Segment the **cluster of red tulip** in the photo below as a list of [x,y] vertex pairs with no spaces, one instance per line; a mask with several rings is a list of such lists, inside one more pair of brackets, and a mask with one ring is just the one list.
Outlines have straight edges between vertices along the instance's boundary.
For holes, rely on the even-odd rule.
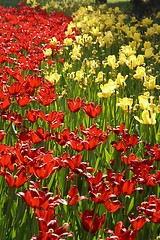
[[[158,144],[152,146],[141,141],[136,134],[130,134],[123,123],[118,127],[107,126],[104,131],[94,123],[87,128],[82,124],[74,130],[70,130],[69,126],[65,126],[65,113],[61,111],[49,111],[57,99],[54,85],[39,75],[41,62],[45,57],[42,50],[49,45],[49,39],[54,36],[62,43],[65,36],[65,31],[71,19],[60,13],[52,12],[48,15],[45,11],[38,8],[32,9],[22,4],[20,9],[11,8],[7,9],[0,7],[1,12],[0,25],[1,32],[0,45],[0,64],[0,101],[0,174],[11,188],[20,188],[24,190],[17,193],[34,212],[39,228],[39,235],[34,235],[31,240],[55,240],[74,236],[74,229],[68,230],[70,224],[64,222],[61,227],[57,219],[65,217],[57,213],[59,205],[71,207],[77,204],[78,216],[83,228],[89,234],[95,234],[102,230],[108,240],[134,240],[146,223],[151,222],[156,224],[160,223],[160,200],[156,194],[160,184],[160,171],[158,167],[160,159],[160,149]],[[119,156],[110,161],[110,167],[103,167],[96,169],[91,160],[84,157],[86,152],[93,152],[101,146],[107,147],[110,135],[114,135],[114,140],[110,144]],[[76,114],[80,109],[91,118],[95,118],[100,115],[102,107],[78,97],[74,100],[68,97],[67,102],[69,110]],[[66,170],[65,181],[69,183],[69,188],[62,193],[58,186],[58,182],[54,182],[56,193],[44,186],[54,176],[61,174],[61,170]],[[112,215],[121,210],[127,217],[124,224],[123,219],[115,221],[115,229],[110,229],[108,223],[109,219],[108,214]],[[125,199],[137,199],[139,195],[144,196],[140,203],[129,203],[130,209],[129,211]],[[54,157],[56,148],[60,148],[62,154]],[[45,147],[45,143],[53,143],[55,149]],[[7,138],[13,138],[12,145],[7,143]],[[141,144],[141,156],[136,152]],[[32,75],[29,71],[24,77],[23,70],[32,71]],[[10,136],[9,128],[14,132],[15,136]],[[78,184],[83,180],[84,189]],[[78,208],[85,202],[84,207]],[[148,188],[151,193],[148,197]],[[59,50],[53,45],[55,51]]]

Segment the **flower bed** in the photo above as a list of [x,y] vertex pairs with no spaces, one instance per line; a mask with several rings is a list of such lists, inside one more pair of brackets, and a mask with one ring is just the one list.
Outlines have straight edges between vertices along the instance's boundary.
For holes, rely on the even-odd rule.
[[159,163],[160,159],[159,136],[159,52],[156,44],[160,30],[160,26],[156,22],[159,18],[159,13],[154,20],[145,18],[140,23],[134,18],[130,18],[121,12],[119,8],[106,10],[101,4],[97,10],[90,6],[82,7],[73,14],[73,18],[52,10],[48,13],[38,7],[32,8],[21,3],[19,8],[6,8],[0,7],[1,12],[0,21],[0,127],[0,165],[1,199],[0,232],[3,239],[41,239],[108,239],[136,239],[155,240],[160,231],[160,193],[159,189],[160,179]]

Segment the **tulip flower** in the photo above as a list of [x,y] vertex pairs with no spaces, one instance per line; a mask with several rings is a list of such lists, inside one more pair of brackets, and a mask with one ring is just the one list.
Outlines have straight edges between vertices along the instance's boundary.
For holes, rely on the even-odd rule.
[[154,76],[149,75],[151,76],[146,77],[143,85],[149,90],[152,90],[158,87],[158,85],[156,85],[156,77]]
[[97,117],[100,113],[102,109],[101,105],[94,106],[96,105],[92,102],[88,103],[83,102],[82,107],[82,108],[87,115],[91,118],[93,118]]
[[103,98],[109,98],[115,91],[118,87],[116,83],[117,82],[112,81],[114,80],[109,79],[108,83],[107,83],[103,85],[101,83],[100,87],[102,91],[103,92],[98,93],[98,97]]
[[147,215],[150,220],[157,224],[159,224],[160,222],[160,199],[157,198],[156,195],[150,195],[148,199],[148,201],[144,202],[142,202],[140,206],[137,207],[137,209],[139,212],[143,212]]
[[133,219],[133,216],[129,217],[129,220],[131,224],[133,229],[138,230],[140,230],[145,224],[146,223],[150,221],[149,219],[142,215],[137,215],[139,216],[135,219]]
[[29,177],[27,177],[26,172],[24,168],[25,167],[21,167],[13,177],[12,174],[7,171],[4,173],[3,174],[5,178],[5,179],[10,187],[17,188],[21,187],[22,186],[28,181]]
[[142,113],[142,121],[138,116],[134,116],[135,119],[139,122],[143,124],[151,125],[155,125],[156,123],[156,113],[152,113],[154,112],[148,110],[144,110]]
[[118,67],[118,62],[117,64],[115,55],[109,55],[107,58],[107,64],[114,69]]
[[42,207],[42,205],[47,203],[49,200],[49,199],[52,195],[52,193],[51,192],[47,192],[45,193],[44,191],[40,190],[38,191],[37,189],[33,188],[29,188],[29,190],[25,190],[24,192],[18,192],[17,195],[23,198],[23,199],[27,204],[29,206],[33,208],[38,208]]
[[144,110],[148,109],[149,101],[149,96],[147,92],[146,94],[138,96],[139,104],[141,109]]
[[124,86],[125,88],[126,84],[125,82],[128,77],[128,75],[125,76],[125,77],[120,74],[122,73],[118,73],[117,77],[115,83],[116,81],[116,84],[120,86]]
[[133,99],[132,98],[128,98],[124,97],[126,98],[121,98],[123,99],[119,98],[119,103],[117,103],[117,106],[120,106],[125,113],[129,113],[131,111],[133,103]]
[[146,75],[145,68],[141,66],[139,66],[136,68],[136,72],[133,76],[134,78],[139,80],[143,79]]
[[99,230],[102,226],[105,220],[105,214],[104,214],[100,217],[97,216],[99,215],[95,213],[95,210],[89,211],[91,210],[87,210],[82,214],[83,213],[79,213],[79,215],[82,221],[82,225],[83,227],[86,231],[91,233],[92,234],[93,234]]
[[78,190],[77,186],[73,185],[68,192],[69,202],[69,206],[71,206],[75,204],[79,201],[86,199],[88,199],[84,196],[80,196],[79,198],[78,194]]
[[52,55],[52,49],[50,48],[46,48],[43,52],[46,58],[47,57]]
[[39,102],[43,105],[46,106],[50,104],[54,101],[56,100],[56,94],[54,92],[54,86],[53,84],[49,84],[49,81],[48,84],[43,84],[40,89],[39,91],[38,89],[38,93],[36,97],[36,98],[38,101]]
[[128,239],[132,240],[136,240],[137,234],[138,234],[138,230],[134,229],[135,230],[129,229],[131,230],[127,230],[124,225],[123,222],[119,221],[121,222],[119,222],[116,224],[114,232],[109,229],[107,229],[103,230],[107,233],[111,234],[112,235],[111,237],[107,237],[106,240],[114,240],[112,239],[119,240],[128,240]]
[[150,58],[154,55],[152,46],[151,48],[147,48],[145,51],[145,54],[144,54],[146,58]]
[[84,99],[82,97],[82,99],[79,97],[78,97],[74,100],[73,100],[70,98],[67,99],[68,107],[69,108],[71,112],[78,112],[82,106],[83,102]]

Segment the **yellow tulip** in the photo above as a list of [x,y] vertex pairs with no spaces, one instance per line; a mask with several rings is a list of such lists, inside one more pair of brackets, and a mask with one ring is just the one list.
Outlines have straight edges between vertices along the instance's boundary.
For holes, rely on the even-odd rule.
[[72,42],[72,38],[65,38],[64,41],[64,45],[69,46],[71,46],[73,41]]
[[120,74],[122,73],[118,73],[116,80],[115,79],[116,84],[122,86],[126,86],[126,83],[125,82],[128,77],[128,75],[125,76],[125,77]]
[[114,69],[117,67],[118,67],[118,63],[116,63],[116,59],[115,55],[109,55],[107,59],[107,61],[108,65]]
[[137,63],[138,67],[139,65],[143,65],[144,63],[144,56],[140,54],[137,56]]
[[78,45],[82,45],[83,47],[84,43],[84,40],[82,36],[80,35],[79,35],[75,37],[75,41]]
[[118,102],[117,106],[120,106],[125,113],[129,113],[131,111],[133,103],[133,99],[131,98],[123,97],[125,98],[119,98],[119,104]]
[[153,24],[153,28],[155,31],[155,32],[157,35],[160,34],[160,25],[158,24]]
[[151,42],[149,41],[145,41],[143,45],[144,45],[144,48],[145,50],[151,48]]
[[148,18],[144,18],[142,21],[142,25],[145,27],[147,27],[152,24],[153,20]]
[[60,79],[61,75],[56,72],[53,73],[52,71],[49,75],[45,76],[47,80],[48,80],[52,83],[58,83]]
[[115,90],[116,90],[117,86],[115,82],[113,80],[109,79],[108,83],[107,83],[103,85],[101,83],[100,87],[102,91],[103,92],[98,93],[98,97],[103,98],[101,97],[105,98],[109,98]]
[[92,35],[94,36],[98,36],[100,31],[99,32],[99,28],[97,27],[92,27],[91,32]]
[[104,37],[104,41],[105,43],[108,47],[111,46],[114,40],[114,39],[113,35],[111,31],[107,31],[104,36],[103,39]]
[[58,41],[57,41],[56,37],[53,37],[50,41],[51,44],[53,45],[57,45]]
[[77,71],[76,72],[76,79],[79,83],[80,82],[83,80],[84,76],[84,71],[80,70],[79,70]]
[[149,28],[147,28],[147,30],[145,34],[147,35],[145,36],[150,36],[150,37],[154,35],[155,33],[154,29],[151,27]]
[[150,114],[152,113],[148,110],[144,110],[142,113],[142,119],[138,118],[140,117],[134,116],[134,117],[136,120],[143,124],[155,125],[156,123],[156,113],[155,113]]
[[52,49],[50,48],[46,48],[43,52],[46,57],[53,55],[52,54]]
[[146,75],[145,70],[145,68],[141,66],[138,66],[136,69],[136,73],[132,76],[136,79],[141,79]]
[[95,82],[102,82],[104,79],[104,73],[101,71],[100,71],[97,76],[95,80]]
[[120,51],[126,55],[127,56],[129,56],[136,53],[136,51],[132,49],[133,48],[129,45],[125,45],[127,46],[122,46]]
[[124,65],[126,63],[126,59],[127,59],[125,54],[120,52],[119,55],[119,59],[118,63],[121,65]]
[[137,57],[134,55],[130,55],[128,58],[127,62],[126,60],[126,65],[131,69],[135,69],[133,68],[137,67]]
[[137,33],[134,33],[133,37],[132,37],[134,41],[139,42],[143,41],[141,39],[141,34],[136,32]]
[[115,10],[114,8],[115,13],[120,13],[121,12],[119,7],[115,7]]
[[147,77],[146,77],[143,85],[149,90],[154,90],[152,89],[156,88],[156,77],[154,76],[149,75],[151,76]]
[[67,31],[65,32],[66,36],[71,35],[73,33],[72,26],[68,25]]
[[149,96],[145,95],[140,95],[139,97],[138,95],[139,104],[141,109],[144,110],[148,109],[149,100]]
[[148,58],[152,57],[154,55],[153,52],[153,48],[149,48],[145,50],[145,57]]
[[71,52],[71,57],[73,61],[76,60],[80,60],[81,56],[81,51],[80,53],[81,49],[80,45],[74,45],[74,46]]

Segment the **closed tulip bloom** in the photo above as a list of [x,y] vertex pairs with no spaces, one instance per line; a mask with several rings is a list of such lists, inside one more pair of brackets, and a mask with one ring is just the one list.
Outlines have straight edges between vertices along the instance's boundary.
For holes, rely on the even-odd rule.
[[149,100],[149,96],[146,94],[147,95],[142,95],[138,96],[139,104],[141,109],[144,110],[148,109]]
[[114,69],[118,67],[118,62],[117,64],[115,55],[109,55],[107,59],[107,61],[108,65]]
[[139,66],[136,68],[136,72],[133,77],[136,79],[141,80],[144,76],[145,78],[146,73],[145,72],[145,67]]
[[145,50],[151,48],[151,42],[149,41],[145,41],[143,45]]
[[130,56],[129,56],[128,60],[126,62],[127,66],[131,69],[135,69],[133,68],[137,67],[138,63],[136,55],[132,55]]
[[149,90],[152,90],[156,88],[156,78],[157,77],[153,76],[150,75],[149,77],[145,79],[145,81],[143,85]]
[[153,52],[153,48],[149,48],[145,50],[145,57],[148,58],[152,57],[154,55]]
[[144,63],[144,56],[141,54],[140,53],[137,57],[137,63],[138,67],[139,65],[143,65]]

